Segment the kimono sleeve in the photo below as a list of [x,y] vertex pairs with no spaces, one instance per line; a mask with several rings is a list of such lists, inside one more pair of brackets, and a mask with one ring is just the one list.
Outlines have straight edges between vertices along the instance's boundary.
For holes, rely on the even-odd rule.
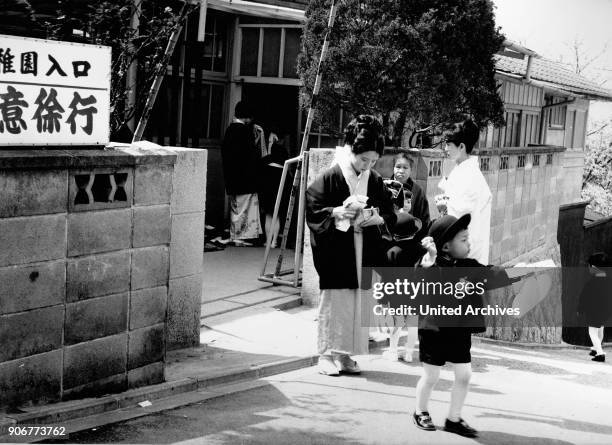
[[326,175],[320,175],[308,188],[306,192],[306,199],[307,203],[306,214],[306,219],[308,227],[312,230],[314,234],[320,235],[328,233],[334,229],[335,220],[332,214],[334,208],[331,204],[330,199],[331,188],[326,180]]

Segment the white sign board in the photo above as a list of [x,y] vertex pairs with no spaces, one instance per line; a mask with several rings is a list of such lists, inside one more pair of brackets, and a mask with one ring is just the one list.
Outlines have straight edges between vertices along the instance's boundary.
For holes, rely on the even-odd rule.
[[0,35],[0,146],[47,145],[103,145],[109,142],[110,87],[111,77],[111,47]]

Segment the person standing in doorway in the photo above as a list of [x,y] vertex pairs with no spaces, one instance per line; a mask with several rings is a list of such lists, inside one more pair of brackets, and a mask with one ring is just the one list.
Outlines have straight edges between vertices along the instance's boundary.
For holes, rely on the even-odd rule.
[[471,155],[473,149],[479,138],[479,128],[470,118],[462,122],[454,124],[450,130],[445,133],[446,145],[445,150],[449,157],[455,164],[450,174],[440,182],[439,187],[443,192],[442,197],[436,197],[436,204],[441,214],[446,214],[459,218],[467,214],[471,214],[471,222],[468,228],[471,248],[470,257],[483,264],[489,264],[490,234],[492,195],[488,185],[479,167],[478,157]]
[[221,151],[226,192],[229,198],[230,212],[230,241],[237,246],[249,246],[256,242],[263,233],[260,216],[258,192],[260,183],[259,179],[260,175],[261,150],[256,141],[256,134],[253,124],[254,112],[246,102],[239,102],[235,108],[235,116],[225,133]]

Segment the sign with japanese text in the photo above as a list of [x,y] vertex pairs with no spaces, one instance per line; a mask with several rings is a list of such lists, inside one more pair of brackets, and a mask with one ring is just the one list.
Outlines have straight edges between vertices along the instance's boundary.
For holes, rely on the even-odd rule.
[[49,146],[62,145],[103,145],[109,142],[110,87],[111,77],[111,48],[103,46],[0,35],[0,146],[43,145]]

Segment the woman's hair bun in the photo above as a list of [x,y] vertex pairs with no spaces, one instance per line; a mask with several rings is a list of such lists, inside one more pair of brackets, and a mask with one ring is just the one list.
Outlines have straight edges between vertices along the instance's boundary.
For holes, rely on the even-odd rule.
[[353,153],[357,154],[369,151],[375,151],[382,156],[384,149],[384,142],[383,127],[379,120],[374,115],[369,115],[361,114],[354,118],[347,126],[344,131],[345,139],[345,144],[351,145]]

